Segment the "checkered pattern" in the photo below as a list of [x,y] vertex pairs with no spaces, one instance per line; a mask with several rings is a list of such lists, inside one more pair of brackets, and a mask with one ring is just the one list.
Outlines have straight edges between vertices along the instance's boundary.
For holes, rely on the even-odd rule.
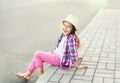
[[[71,67],[73,62],[74,62],[78,60],[78,56],[77,45],[76,37],[74,35],[70,34],[67,38],[67,40],[65,42],[64,47],[64,51],[62,55],[61,63],[61,67]],[[63,36],[64,36],[63,32],[59,38],[58,37],[58,41],[57,48],[59,44],[61,41]],[[55,50],[55,49],[54,48],[54,50]]]

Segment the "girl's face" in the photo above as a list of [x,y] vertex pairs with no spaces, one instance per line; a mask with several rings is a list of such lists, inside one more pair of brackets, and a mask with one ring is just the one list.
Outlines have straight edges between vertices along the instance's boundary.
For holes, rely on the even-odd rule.
[[68,36],[71,32],[73,28],[73,25],[70,23],[66,21],[64,21],[62,27],[63,32],[65,36]]

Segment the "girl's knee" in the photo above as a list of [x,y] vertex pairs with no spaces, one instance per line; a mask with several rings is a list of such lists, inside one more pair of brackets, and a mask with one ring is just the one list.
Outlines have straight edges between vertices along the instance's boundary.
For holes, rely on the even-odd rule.
[[34,57],[40,57],[41,55],[41,51],[37,51],[34,53]]

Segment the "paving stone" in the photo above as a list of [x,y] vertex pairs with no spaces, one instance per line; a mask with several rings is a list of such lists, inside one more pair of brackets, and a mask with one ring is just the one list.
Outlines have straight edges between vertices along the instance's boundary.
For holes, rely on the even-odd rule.
[[120,71],[120,64],[116,64],[116,71]]
[[86,51],[90,52],[94,52],[95,48],[88,48],[88,50]]
[[106,70],[100,69],[96,69],[96,73],[100,73],[109,74],[114,74],[114,71],[112,70]]
[[102,47],[99,43],[97,47],[95,50],[95,52],[99,53],[101,51],[101,47]]
[[103,77],[97,77],[95,76],[93,80],[93,83],[103,83]]
[[105,69],[106,67],[106,63],[98,63],[97,69]]
[[97,57],[99,56],[99,52],[94,52],[96,51],[92,52],[88,52],[87,50],[86,55],[94,57],[94,56]]
[[[120,55],[119,57],[120,53],[116,53],[116,58],[119,58],[120,60]],[[118,51],[120,50],[119,48]]]
[[93,76],[95,71],[94,69],[87,69],[85,73],[86,76]]
[[115,51],[117,52],[115,53],[120,54],[120,51],[118,50]]
[[74,75],[73,79],[85,80],[92,81],[92,78],[94,77],[90,76],[86,76]]
[[46,82],[49,83],[57,83],[59,82],[48,81],[50,82]]
[[112,54],[108,54],[108,57],[111,58],[115,58],[116,55],[111,53]]
[[95,62],[83,62],[82,60],[81,64],[92,65],[96,66],[98,64]]
[[99,58],[97,57],[91,57],[90,61],[93,62],[97,62]]
[[55,73],[49,81],[58,82],[60,79],[61,81],[61,79],[63,75],[64,74]]
[[100,60],[106,60],[115,61],[115,58],[110,58],[106,57],[108,58],[100,58]]
[[120,79],[115,79],[115,83],[120,83]]
[[[102,51],[103,52],[109,53],[109,48],[105,49],[107,48],[103,48]],[[108,45],[108,47],[109,47],[109,46]]]
[[88,69],[92,69],[95,70],[96,68],[96,66],[94,65],[88,65]]
[[116,57],[116,64],[120,64],[120,58]]
[[85,51],[81,51],[77,54],[82,57],[85,53]]
[[100,55],[101,58],[105,58],[108,57],[108,52],[102,52]]
[[81,80],[76,80],[72,79],[70,83],[91,83],[91,81]]
[[110,63],[115,64],[115,60],[112,58],[100,58],[99,62]]
[[110,78],[104,78],[104,83],[114,83],[114,79]]
[[75,73],[75,75],[77,75],[81,76],[85,74],[86,70],[84,69],[77,69]]
[[105,73],[95,73],[95,76],[100,77],[107,77],[105,78],[109,77],[107,78],[113,78],[115,76],[113,74]]
[[119,78],[120,80],[120,71],[115,71],[115,78]]
[[40,83],[45,83],[49,81],[49,77],[50,79],[51,77],[55,72],[58,68],[59,67],[54,66],[50,66],[45,73],[41,76],[39,78],[36,82],[37,83],[42,82]]
[[72,75],[63,75],[62,79],[61,77],[60,83],[69,83],[70,79],[71,81]]
[[91,58],[92,57],[86,56],[85,56],[82,61],[86,61],[89,62]]
[[106,67],[106,69],[111,70],[115,70],[115,64],[108,63]]
[[105,45],[107,44],[104,45],[102,50],[104,49],[108,50],[106,49],[109,49],[109,45]]
[[63,74],[73,74],[75,69],[74,67],[73,70],[69,69],[65,69],[59,68],[56,72],[56,73]]

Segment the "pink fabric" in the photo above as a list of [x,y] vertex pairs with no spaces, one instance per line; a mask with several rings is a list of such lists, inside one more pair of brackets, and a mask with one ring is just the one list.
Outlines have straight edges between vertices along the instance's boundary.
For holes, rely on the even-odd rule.
[[37,68],[43,68],[43,62],[46,62],[53,65],[59,66],[60,64],[60,59],[59,58],[55,53],[51,52],[46,52],[39,51],[35,52],[34,56],[28,68],[29,73],[30,72],[35,72],[33,71]]

